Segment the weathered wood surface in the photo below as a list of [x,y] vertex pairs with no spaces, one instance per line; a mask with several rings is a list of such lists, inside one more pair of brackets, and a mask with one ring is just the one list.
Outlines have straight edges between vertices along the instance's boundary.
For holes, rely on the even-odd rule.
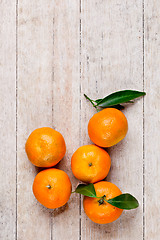
[[[83,0],[81,9],[82,27],[82,93],[86,93],[94,99],[120,89],[143,89],[143,66],[142,31],[142,11],[140,2],[136,1],[134,6],[132,1],[127,3],[123,3],[123,5],[119,5],[117,1],[88,1]],[[129,130],[125,139],[121,142],[109,150],[111,158],[111,171],[106,179],[116,184],[124,192],[129,192],[136,196],[140,202],[140,206],[138,210],[128,211],[124,211],[121,218],[113,223],[106,225],[98,225],[91,222],[86,216],[82,208],[82,239],[121,239],[125,240],[132,239],[142,239],[143,231],[143,223],[142,221],[143,209],[142,195],[143,183],[143,105],[142,99],[132,106],[129,106],[124,112],[128,120]],[[90,142],[86,129],[90,118],[95,111],[91,109],[91,105],[82,97],[82,126],[84,126],[82,130],[83,144]]]
[[[16,1],[8,1],[0,1],[0,239],[8,240],[15,239],[16,233],[16,167]],[[10,6],[8,9],[8,5]]]
[[[109,1],[101,0],[57,0],[53,1],[47,0],[22,1],[1,0],[0,5],[1,14],[0,19],[0,76],[1,86],[0,90],[1,130],[1,158],[0,173],[1,183],[0,190],[1,194],[0,203],[1,212],[0,223],[0,239],[7,240],[37,239],[50,240],[72,239],[91,240],[103,239],[114,240],[158,240],[160,232],[159,211],[160,207],[159,200],[160,196],[159,185],[160,180],[158,159],[159,145],[160,138],[158,132],[160,120],[159,110],[160,106],[159,89],[160,91],[159,70],[160,55],[159,50],[159,38],[160,4],[158,0],[148,0],[144,1],[132,0],[127,2],[120,0]],[[124,192],[129,192],[136,196],[140,203],[140,207],[132,211],[124,211],[120,219],[113,223],[106,225],[97,225],[90,221],[84,213],[82,201],[79,195],[73,194],[68,202],[64,207],[51,211],[39,204],[34,197],[32,191],[32,185],[34,178],[38,171],[28,160],[24,148],[25,142],[31,131],[38,127],[49,126],[54,128],[62,133],[66,141],[67,151],[65,156],[58,167],[66,171],[70,178],[74,189],[78,183],[71,173],[70,160],[73,153],[79,146],[90,143],[87,131],[88,119],[96,112],[83,96],[84,92],[93,98],[101,97],[119,89],[129,89],[144,90],[148,93],[145,98],[126,108],[124,112],[127,117],[129,125],[129,130],[126,138],[120,143],[108,150],[112,160],[112,168],[106,180],[113,182]]]
[[32,185],[34,178],[38,171],[28,160],[24,148],[27,137],[35,128],[45,126],[52,126],[52,73],[53,51],[53,20],[52,16],[53,6],[49,1],[37,1],[28,2],[27,0],[23,0],[18,2],[18,30],[17,34],[18,42],[17,50],[18,54],[18,92],[17,100],[18,104],[17,123],[17,190],[17,239],[21,240],[24,239],[40,239],[49,240],[51,233],[50,229],[51,227],[51,216],[50,212],[36,201],[32,192]]
[[[54,6],[53,49],[53,114],[52,123],[54,128],[62,133],[65,139],[67,149],[65,157],[58,165],[58,167],[66,172],[71,179],[73,191],[74,190],[78,182],[74,177],[71,171],[71,157],[75,150],[79,147],[80,141],[80,90],[79,51],[79,2],[71,0],[67,1],[57,0]],[[79,196],[75,194],[72,194],[70,200],[65,206],[53,211],[52,216],[52,225],[51,227],[53,240],[62,239],[79,239]]]
[[159,239],[160,231],[160,192],[159,188],[160,178],[160,165],[159,161],[160,141],[160,136],[159,132],[160,126],[160,68],[160,24],[160,1],[151,1],[147,0],[145,3],[145,17],[144,21],[145,25],[145,40],[144,45],[145,49],[144,62],[144,87],[147,93],[146,97],[144,99],[144,160],[145,158],[144,167],[144,217],[144,239],[148,240],[151,239],[155,240]]

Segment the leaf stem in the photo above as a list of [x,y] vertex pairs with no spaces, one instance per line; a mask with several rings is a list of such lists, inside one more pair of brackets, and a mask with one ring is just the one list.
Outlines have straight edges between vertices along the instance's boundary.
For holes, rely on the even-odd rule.
[[85,98],[90,101],[93,106],[94,107],[95,107],[98,112],[99,110],[95,104],[94,105],[94,100],[90,99],[86,94],[84,94]]

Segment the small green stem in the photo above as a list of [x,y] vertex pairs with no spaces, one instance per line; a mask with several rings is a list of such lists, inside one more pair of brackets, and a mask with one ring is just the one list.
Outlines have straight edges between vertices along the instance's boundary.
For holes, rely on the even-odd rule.
[[102,205],[104,202],[106,198],[106,195],[105,195],[99,198],[101,199],[99,201],[98,199],[99,205]]
[[101,205],[104,203],[104,199],[103,200],[102,198],[98,201],[100,206]]
[[90,99],[86,94],[84,94],[85,98],[90,101],[93,106],[94,107],[95,107],[98,112],[99,110],[95,104],[94,105],[94,100]]

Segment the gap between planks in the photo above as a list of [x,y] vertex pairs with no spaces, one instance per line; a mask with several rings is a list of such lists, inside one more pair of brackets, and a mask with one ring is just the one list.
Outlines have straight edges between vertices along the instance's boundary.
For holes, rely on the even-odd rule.
[[[145,126],[144,111],[145,111],[144,106],[144,96],[143,99],[143,104],[142,102],[143,106],[143,240],[145,240]],[[145,37],[144,29],[145,25],[145,13],[144,9],[145,5],[144,0],[142,0],[142,26],[143,34],[142,39],[143,43],[141,44],[143,44],[142,49],[143,47],[143,71],[142,69],[143,75],[143,91],[144,93],[145,81],[145,74],[144,70],[145,64],[144,66],[145,59],[144,57],[145,45],[144,41]]]
[[17,199],[18,201],[17,194],[17,185],[18,181],[17,176],[17,152],[18,148],[17,141],[17,137],[18,121],[18,116],[17,118],[18,110],[18,0],[16,0],[16,221],[15,238],[17,240],[18,238],[18,234],[17,227],[18,229],[17,222],[17,214],[18,216],[17,209]]
[[[79,123],[80,128],[79,129],[79,141],[81,147],[81,128],[82,130],[81,123],[81,111],[82,105],[81,107],[82,101],[81,103],[82,93],[81,89],[82,89],[81,83],[82,85],[81,81],[82,77],[81,55],[81,51],[82,35],[82,29],[81,14],[82,4],[81,0],[79,0],[79,11],[80,15],[79,26],[79,57],[80,61],[79,61],[80,77],[80,82],[79,86],[80,98],[79,107],[80,109],[79,114],[80,112],[79,119],[80,122]],[[81,202],[82,201],[81,194],[79,196],[79,240],[81,240],[81,226],[82,228],[81,221],[81,213],[82,209]]]

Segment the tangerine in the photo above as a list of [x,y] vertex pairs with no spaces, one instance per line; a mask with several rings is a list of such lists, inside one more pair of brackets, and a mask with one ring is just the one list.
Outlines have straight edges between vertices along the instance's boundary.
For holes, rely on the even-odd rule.
[[25,147],[26,152],[29,159],[32,163],[33,164],[38,167],[51,167],[57,164],[64,156],[66,151],[66,147],[64,139],[62,135],[57,131],[49,127],[42,127],[44,128],[39,128],[33,131],[28,138]]
[[121,194],[121,192],[119,188],[114,184],[109,182],[103,181],[99,182],[94,184],[94,185],[97,197],[100,197],[98,198],[94,198],[85,196],[83,202],[84,210],[87,216],[94,222],[100,224],[104,224],[112,222],[119,218],[123,211],[123,210],[111,205],[104,200],[107,200],[113,198]]
[[88,126],[88,133],[90,138],[92,142],[99,146],[104,147],[110,147],[116,144],[122,140],[126,135],[128,130],[128,125],[127,120],[125,116],[121,111],[114,108],[107,108],[103,110],[93,115],[93,116],[90,120]]
[[42,171],[37,174],[34,180],[33,185],[33,192],[36,198],[41,204],[50,209],[52,209],[60,207],[64,205],[69,199],[71,194],[71,190],[72,188],[70,180],[68,176],[64,171],[58,169],[50,168],[52,169],[47,169]]
[[71,159],[71,165],[72,171],[75,177],[83,182],[94,183],[104,179],[107,175],[110,169],[111,164],[111,160],[109,154],[103,149],[95,145],[85,145],[78,148],[73,155]]

